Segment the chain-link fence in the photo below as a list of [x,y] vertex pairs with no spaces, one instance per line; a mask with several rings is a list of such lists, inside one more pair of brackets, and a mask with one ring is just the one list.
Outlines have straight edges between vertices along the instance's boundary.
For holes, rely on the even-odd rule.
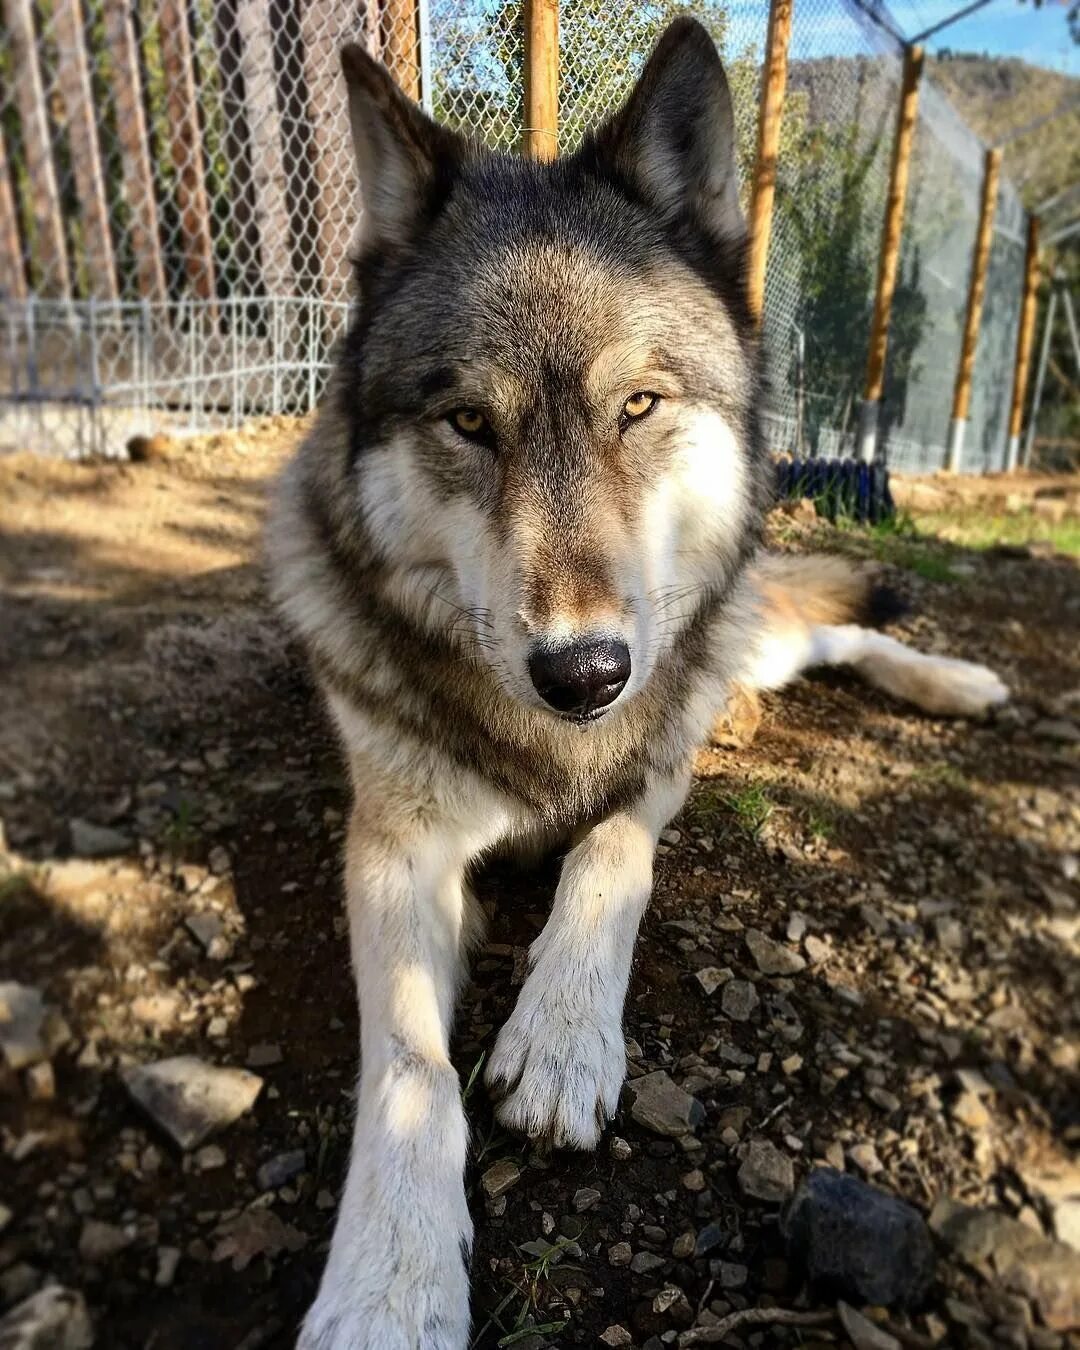
[[[0,341],[0,446],[119,454],[130,434],[234,424],[251,414],[307,412],[317,399],[349,309],[348,244],[359,209],[337,53],[343,40],[361,41],[437,117],[506,150],[517,147],[523,120],[524,28],[520,0],[386,0],[352,7],[324,0],[0,0]],[[771,378],[765,419],[774,450],[844,456],[854,449],[902,64],[902,44],[855,0],[805,0],[796,6],[763,315]],[[924,80],[882,403],[880,445],[894,467],[925,468],[943,464],[977,218],[984,149],[930,80]],[[768,6],[739,0],[643,0],[628,5],[566,0],[560,14],[560,149],[567,150],[622,101],[660,31],[679,12],[705,22],[723,54],[733,89],[744,188],[752,176]],[[964,467],[1001,467],[1023,267],[1023,212],[1014,189],[1003,179],[998,206]]]

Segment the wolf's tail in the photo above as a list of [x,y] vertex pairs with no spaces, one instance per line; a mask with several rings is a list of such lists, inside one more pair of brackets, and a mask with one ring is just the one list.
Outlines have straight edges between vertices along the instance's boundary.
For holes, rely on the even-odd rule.
[[849,665],[873,686],[935,715],[974,716],[1009,699],[1009,690],[987,666],[922,653],[867,626],[897,617],[903,608],[894,593],[879,584],[876,569],[833,556],[793,556],[766,554],[755,564],[755,581],[766,619],[764,636],[746,683],[756,690],[778,689],[812,666]]

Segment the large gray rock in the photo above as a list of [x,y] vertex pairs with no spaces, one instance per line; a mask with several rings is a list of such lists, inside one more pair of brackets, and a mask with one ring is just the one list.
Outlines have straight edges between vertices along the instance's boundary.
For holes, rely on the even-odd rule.
[[81,858],[96,858],[125,853],[131,848],[131,841],[128,836],[117,830],[101,826],[79,818],[73,818],[69,824],[72,851]]
[[676,1138],[687,1134],[703,1122],[705,1114],[701,1103],[678,1087],[666,1072],[660,1070],[629,1081],[625,1089],[632,1117],[637,1123],[658,1134]]
[[1080,1330],[1080,1254],[1065,1244],[1045,1238],[1026,1225],[997,1210],[969,1207],[946,1198],[937,1203],[929,1221],[934,1231],[959,1258],[1034,1303],[1045,1325],[1056,1331]]
[[125,1070],[121,1076],[131,1096],[184,1152],[196,1148],[215,1132],[225,1128],[251,1108],[263,1087],[263,1079],[247,1070],[214,1066],[191,1056],[180,1056]]
[[935,1257],[931,1235],[918,1210],[855,1177],[830,1168],[814,1169],[801,1185],[788,1210],[785,1221],[790,1263],[812,1284],[831,1296],[840,1296],[858,1304],[913,1308],[924,1302],[934,1275]]
[[41,1289],[9,1311],[0,1321],[0,1350],[89,1350],[95,1339],[82,1293],[54,1285]]
[[785,945],[771,938],[759,930],[751,928],[745,931],[745,943],[759,971],[768,976],[784,976],[799,973],[806,968],[806,959]]
[[741,1152],[742,1163],[739,1170],[737,1179],[744,1193],[767,1203],[778,1204],[788,1199],[794,1189],[795,1180],[793,1163],[790,1158],[769,1141],[764,1139],[751,1139]]

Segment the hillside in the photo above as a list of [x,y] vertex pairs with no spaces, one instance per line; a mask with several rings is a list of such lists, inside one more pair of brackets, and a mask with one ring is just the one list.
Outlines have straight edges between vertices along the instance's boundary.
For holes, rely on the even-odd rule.
[[[988,143],[998,140],[1072,99],[1080,99],[1080,80],[1016,60],[950,54],[929,60],[927,74],[943,89],[972,128]],[[1080,179],[1080,102],[1069,113],[1023,137],[1006,149],[1005,170],[1020,189],[1027,205],[1031,206]]]

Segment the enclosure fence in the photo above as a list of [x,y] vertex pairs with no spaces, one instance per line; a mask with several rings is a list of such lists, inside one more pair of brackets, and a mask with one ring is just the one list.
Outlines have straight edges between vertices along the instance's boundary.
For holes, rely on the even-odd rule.
[[[868,345],[881,297],[883,224],[895,179],[894,149],[906,51],[886,10],[844,0],[781,0],[743,0],[565,0],[374,0],[368,5],[326,0],[0,0],[0,342],[0,448],[120,455],[130,435],[228,427],[256,414],[304,414],[316,404],[350,311],[349,244],[363,204],[355,182],[338,50],[344,41],[360,41],[433,116],[506,151],[571,152],[585,132],[620,106],[662,28],[679,13],[692,13],[708,27],[725,61],[734,97],[739,160],[747,205],[762,164],[762,80],[776,81],[776,57],[787,58],[772,176],[762,320],[769,365],[765,426],[773,451],[841,457],[865,451],[866,409],[874,411],[872,452],[896,469],[925,470],[949,463],[956,398],[984,200],[985,148],[926,73],[921,80],[878,397],[868,399]],[[982,296],[958,467],[983,471],[1006,466],[1025,275],[1026,219],[1017,191],[1002,174],[993,194]],[[546,17],[556,35],[557,126],[546,128],[531,35]]]

